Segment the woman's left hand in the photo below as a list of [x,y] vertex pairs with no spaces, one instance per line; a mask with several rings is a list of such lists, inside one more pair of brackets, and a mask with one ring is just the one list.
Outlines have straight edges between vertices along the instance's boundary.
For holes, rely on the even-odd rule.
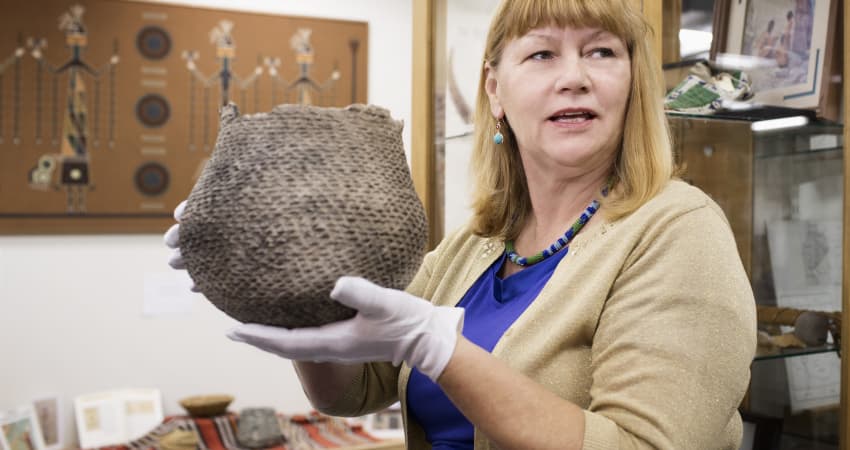
[[404,361],[435,381],[442,373],[453,353],[462,327],[463,308],[436,306],[425,300],[402,291],[381,287],[361,278],[342,277],[337,282],[330,296],[339,302],[358,311],[354,318],[317,327],[288,329],[256,324],[240,325],[227,334],[234,341],[246,343],[285,358],[300,361],[351,363],[390,361],[396,365]]

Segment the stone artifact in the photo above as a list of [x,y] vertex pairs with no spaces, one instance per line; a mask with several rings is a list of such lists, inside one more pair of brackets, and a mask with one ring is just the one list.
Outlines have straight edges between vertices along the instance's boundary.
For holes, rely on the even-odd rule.
[[247,408],[242,410],[239,416],[237,432],[237,440],[240,446],[250,448],[267,448],[276,446],[283,442],[284,438],[275,411],[271,408]]

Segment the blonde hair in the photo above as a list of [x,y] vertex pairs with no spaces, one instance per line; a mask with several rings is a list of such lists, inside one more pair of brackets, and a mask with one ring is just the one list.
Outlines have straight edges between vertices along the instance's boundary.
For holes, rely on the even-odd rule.
[[[630,54],[632,79],[621,144],[612,172],[614,188],[604,201],[601,211],[612,221],[631,213],[657,194],[674,174],[675,168],[667,123],[662,104],[663,91],[659,65],[649,47],[651,28],[629,0],[502,0],[491,23],[487,38],[484,59],[494,69],[498,66],[506,43],[538,27],[547,26],[597,27],[615,34],[625,42]],[[503,122],[501,129],[505,141],[499,145],[493,143],[496,122],[491,113],[489,99],[485,90],[486,71],[482,68],[477,97],[475,116],[475,139],[471,165],[474,180],[472,229],[476,234],[513,239],[518,235],[523,222],[532,210],[522,163],[513,133]]]

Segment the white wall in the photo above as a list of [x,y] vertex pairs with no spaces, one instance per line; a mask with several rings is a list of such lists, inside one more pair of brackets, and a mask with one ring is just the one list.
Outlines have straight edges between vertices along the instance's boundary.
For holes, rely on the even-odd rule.
[[[152,277],[173,275],[166,263],[169,254],[158,234],[152,235],[58,236],[0,236],[0,412],[47,395],[57,395],[64,403],[62,416],[67,438],[65,445],[75,445],[76,434],[70,407],[75,395],[121,387],[156,387],[162,391],[166,414],[183,413],[176,401],[185,396],[208,393],[228,393],[237,397],[232,407],[235,411],[247,406],[272,406],[283,412],[306,412],[310,407],[288,362],[247,346],[229,341],[223,334],[234,322],[199,296],[194,296],[189,314],[154,318],[142,316],[144,283]],[[186,0],[167,2],[198,6],[273,13],[365,21],[369,23],[369,102],[390,108],[393,116],[411,124],[411,0],[243,0],[239,2],[219,0]],[[405,147],[409,150],[410,130],[404,129]]]

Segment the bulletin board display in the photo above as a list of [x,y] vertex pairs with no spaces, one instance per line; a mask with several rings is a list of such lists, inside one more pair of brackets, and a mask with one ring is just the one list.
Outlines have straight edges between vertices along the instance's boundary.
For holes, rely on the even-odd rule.
[[270,111],[274,105],[286,103],[340,106],[367,101],[368,25],[362,22],[283,16],[116,0],[65,1],[40,0],[37,5],[31,2],[9,2],[0,16],[0,234],[163,232],[172,222],[172,209],[187,196],[214,148],[218,127],[218,109],[227,102],[235,102],[243,114]]

